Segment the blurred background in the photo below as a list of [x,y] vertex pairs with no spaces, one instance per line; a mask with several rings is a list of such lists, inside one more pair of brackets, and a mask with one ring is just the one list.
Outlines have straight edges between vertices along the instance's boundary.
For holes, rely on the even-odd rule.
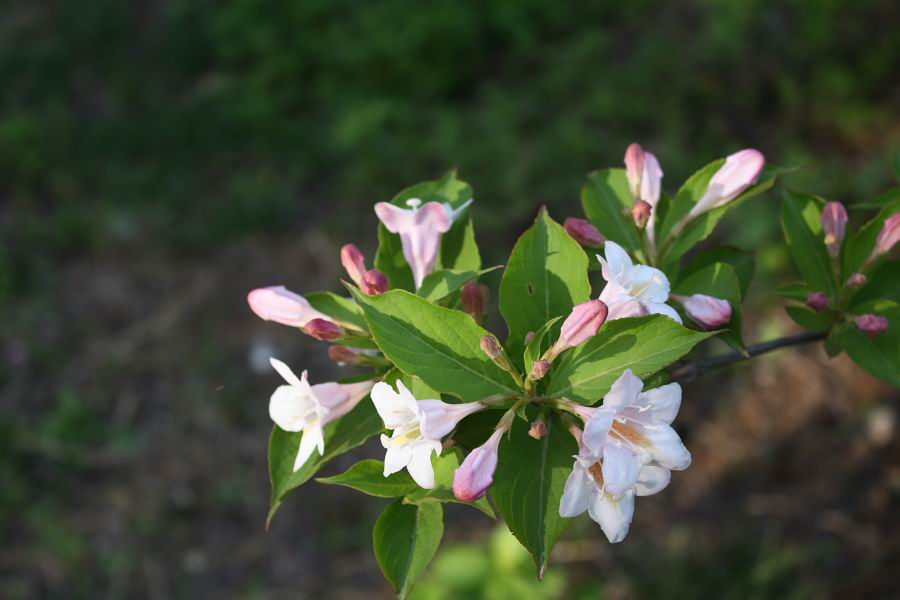
[[[376,222],[371,205],[418,181],[436,178],[455,166],[476,191],[475,220],[486,265],[500,263],[542,203],[559,219],[581,215],[579,191],[588,170],[621,164],[626,144],[637,140],[660,158],[670,194],[695,168],[743,147],[759,147],[773,163],[803,167],[784,183],[852,205],[892,186],[891,159],[900,149],[900,4],[889,0],[620,2],[261,0],[5,1],[0,26],[0,598],[389,598],[370,549],[370,528],[384,504],[346,489],[311,483],[292,495],[266,533],[268,397],[280,380],[265,363],[273,354],[322,382],[339,376],[321,345],[285,327],[257,320],[244,303],[248,289],[282,283],[297,291],[339,290],[339,247],[352,240],[373,257]],[[900,394],[840,357],[829,362],[819,346],[809,345],[713,375],[687,388],[679,426],[695,461],[664,493],[640,501],[628,541],[611,547],[594,524],[579,519],[559,544],[547,581],[538,587],[528,558],[482,515],[450,506],[443,549],[418,589],[419,598],[888,598],[900,594],[900,446],[895,429]],[[726,217],[716,240],[753,249],[759,262],[743,332],[750,342],[796,331],[765,289],[794,278],[779,231],[777,190]],[[331,474],[378,452],[376,441],[329,466]]]

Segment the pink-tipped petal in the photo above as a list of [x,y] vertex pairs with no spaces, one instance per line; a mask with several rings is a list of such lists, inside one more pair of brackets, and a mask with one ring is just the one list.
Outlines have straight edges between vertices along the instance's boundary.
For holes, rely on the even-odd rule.
[[256,315],[265,320],[296,327],[304,327],[310,320],[315,319],[331,320],[328,316],[314,309],[304,297],[288,290],[283,286],[272,286],[268,287],[255,289],[248,293],[247,300],[250,307]]

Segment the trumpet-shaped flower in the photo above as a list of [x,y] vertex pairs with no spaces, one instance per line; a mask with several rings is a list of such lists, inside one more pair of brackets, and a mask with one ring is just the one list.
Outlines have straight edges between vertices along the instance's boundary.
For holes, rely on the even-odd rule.
[[483,404],[476,402],[460,404],[450,404],[437,400],[417,400],[401,381],[397,381],[397,392],[385,382],[376,383],[371,394],[374,405],[386,428],[393,430],[392,436],[381,435],[381,442],[386,451],[384,463],[384,477],[406,468],[419,487],[433,488],[435,484],[433,466],[431,460],[432,453],[440,454],[442,448],[440,439],[451,432],[459,421],[465,417],[484,408]]
[[602,266],[602,275],[607,284],[598,298],[606,303],[609,309],[607,320],[651,314],[662,314],[680,323],[681,319],[676,310],[666,304],[669,297],[670,285],[664,273],[658,269],[644,265],[635,265],[626,251],[616,243],[607,240],[605,247],[606,258],[596,255]]
[[457,499],[469,502],[474,501],[484,496],[487,490],[493,482],[493,477],[498,461],[498,451],[501,438],[507,431],[498,428],[483,445],[471,451],[461,465],[454,474],[453,487],[454,494]]
[[407,202],[411,209],[404,209],[386,202],[381,202],[375,205],[375,213],[388,230],[400,236],[404,256],[411,269],[416,289],[420,287],[424,278],[434,270],[442,235],[450,229],[453,221],[445,206],[436,202],[429,202],[420,206],[421,201],[414,199]]
[[269,407],[270,418],[282,429],[289,432],[302,432],[301,438],[293,470],[298,471],[317,448],[320,455],[324,453],[324,426],[352,410],[372,389],[373,383],[369,381],[351,384],[325,383],[310,386],[307,380],[307,371],[303,371],[299,379],[285,363],[270,357],[271,366],[284,378],[288,385],[279,386],[271,396]]
[[733,200],[756,182],[765,164],[765,158],[762,153],[754,149],[745,149],[728,156],[723,166],[714,174],[709,183],[706,191],[699,201],[693,206],[688,215],[686,221],[693,219],[708,211],[725,205]]
[[560,516],[569,517],[588,511],[592,519],[600,525],[610,541],[614,543],[623,540],[628,531],[634,510],[634,497],[657,493],[669,484],[671,470],[686,469],[691,460],[690,454],[670,425],[680,408],[681,388],[675,383],[643,392],[643,382],[628,369],[613,385],[600,408],[579,407],[576,412],[587,420],[580,442],[580,451],[566,484],[560,506]]
[[296,327],[305,327],[308,322],[314,319],[321,319],[332,323],[330,317],[314,309],[304,297],[289,290],[282,286],[272,286],[264,288],[255,289],[248,293],[247,300],[254,313],[262,319]]
[[890,251],[900,240],[900,213],[895,213],[886,220],[876,240],[876,244],[872,254],[874,259]]

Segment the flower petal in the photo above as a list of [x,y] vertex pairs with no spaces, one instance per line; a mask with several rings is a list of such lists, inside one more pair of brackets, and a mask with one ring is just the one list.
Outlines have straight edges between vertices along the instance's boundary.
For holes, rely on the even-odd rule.
[[622,498],[617,500],[605,493],[598,493],[593,496],[589,505],[589,514],[592,519],[599,524],[606,535],[610,543],[617,543],[622,541],[628,533],[634,512],[634,491],[629,489]]
[[[299,387],[303,385],[301,379],[298,379],[288,365],[281,361],[270,356],[270,364],[283,378],[288,384]],[[303,380],[307,379],[305,370],[302,375]]]
[[375,212],[380,221],[384,224],[386,229],[392,233],[398,233],[412,224],[413,211],[408,209],[404,209],[387,202],[380,202],[374,205]]
[[603,275],[607,281],[613,280],[623,285],[625,280],[634,266],[632,260],[626,251],[616,243],[608,240],[604,245],[605,261],[601,260],[601,264],[606,263]]
[[661,467],[653,465],[646,465],[641,469],[637,484],[635,485],[635,489],[637,496],[647,496],[655,494],[661,491],[667,487],[671,478],[671,471]]
[[626,276],[627,281],[621,282],[630,295],[645,304],[654,303],[664,303],[668,298],[670,291],[670,284],[664,273],[658,269],[644,265],[635,265]]
[[604,446],[607,442],[608,433],[612,425],[615,412],[604,407],[601,407],[594,410],[593,416],[586,422],[581,441],[582,447],[587,450],[589,455],[598,459],[602,456],[602,451]]
[[372,401],[386,428],[391,429],[397,429],[403,425],[417,420],[417,414],[413,409],[411,412],[408,400],[402,392],[409,393],[399,380],[397,388],[401,388],[401,393],[396,392],[389,384],[382,382],[375,384],[371,392]]
[[617,498],[621,498],[627,491],[634,487],[638,480],[642,465],[640,456],[629,449],[615,444],[608,444],[603,451],[602,473],[605,491]]
[[407,467],[412,457],[412,446],[409,444],[402,444],[394,445],[382,434],[382,443],[387,449],[384,461],[384,469],[383,474],[386,477]]
[[691,464],[691,455],[676,432],[668,425],[659,425],[645,426],[642,431],[649,444],[647,450],[651,461],[667,469],[676,470],[686,469]]
[[417,484],[423,488],[430,489],[435,486],[434,470],[432,463],[432,452],[440,452],[440,443],[436,449],[432,443],[420,443],[412,445],[412,451],[410,460],[407,466],[407,470]]
[[302,394],[300,388],[294,386],[282,385],[277,388],[270,398],[269,409],[270,418],[284,431],[293,432],[302,431],[310,417],[315,415],[315,410],[311,400]]
[[663,303],[647,303],[645,306],[650,314],[660,314],[668,317],[680,324],[684,323],[683,322],[680,316],[675,309],[668,305]]
[[643,410],[648,411],[650,419],[653,423],[659,423],[668,425],[672,423],[680,408],[682,397],[682,389],[678,383],[671,383],[654,389],[644,391],[638,396],[636,404]]
[[460,404],[451,404],[436,400],[419,400],[418,405],[421,431],[426,438],[438,440],[450,433],[463,418],[483,408],[481,402],[472,402]]
[[560,502],[559,512],[560,516],[567,518],[578,516],[588,510],[588,505],[590,500],[591,494],[596,488],[592,479],[587,471],[576,461],[574,465],[571,473],[567,479]]
[[632,369],[626,369],[622,374],[612,385],[609,391],[603,399],[602,407],[613,410],[617,412],[622,410],[628,406],[635,404],[638,395],[641,391],[643,387],[643,381],[633,374]]
[[323,432],[319,424],[314,424],[304,429],[301,438],[296,458],[293,467],[294,472],[298,471],[307,461],[311,456],[315,449],[319,450],[320,456],[324,451],[324,441]]

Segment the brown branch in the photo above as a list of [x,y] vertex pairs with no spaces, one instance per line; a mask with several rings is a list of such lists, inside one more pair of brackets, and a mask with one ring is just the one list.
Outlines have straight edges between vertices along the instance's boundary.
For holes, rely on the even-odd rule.
[[827,332],[807,332],[802,334],[781,338],[753,345],[747,347],[746,354],[736,351],[718,356],[701,359],[683,364],[672,371],[672,379],[688,382],[693,380],[712,370],[729,366],[772,351],[778,349],[826,339]]

